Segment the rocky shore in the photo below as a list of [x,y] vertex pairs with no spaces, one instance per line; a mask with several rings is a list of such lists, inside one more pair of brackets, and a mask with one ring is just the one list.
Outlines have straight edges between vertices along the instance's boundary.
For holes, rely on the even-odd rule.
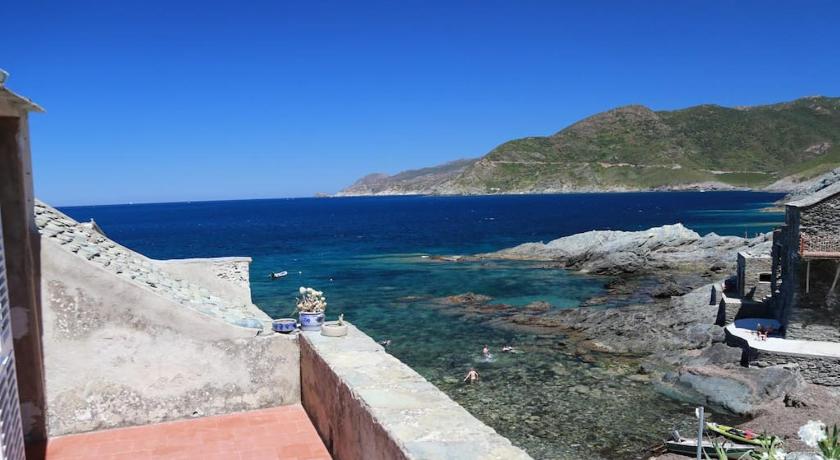
[[678,400],[745,417],[747,427],[767,430],[783,437],[791,448],[802,447],[796,439],[796,430],[810,418],[840,424],[840,412],[830,409],[840,407],[840,393],[830,388],[805,383],[795,365],[748,368],[740,366],[741,350],[725,345],[724,329],[714,324],[718,308],[712,289],[720,289],[719,282],[733,271],[737,252],[769,253],[771,243],[769,234],[748,239],[711,234],[704,236],[677,224],[637,232],[593,231],[557,239],[547,243],[528,243],[493,253],[443,259],[451,262],[496,259],[534,261],[548,268],[560,268],[607,275],[606,295],[590,300],[579,309],[556,309],[544,302],[535,302],[523,307],[495,303],[491,297],[470,293],[438,299],[437,306],[449,314],[472,318],[498,327],[561,335],[581,359],[587,360],[603,354],[634,357],[640,360],[637,380],[650,383],[661,393]]

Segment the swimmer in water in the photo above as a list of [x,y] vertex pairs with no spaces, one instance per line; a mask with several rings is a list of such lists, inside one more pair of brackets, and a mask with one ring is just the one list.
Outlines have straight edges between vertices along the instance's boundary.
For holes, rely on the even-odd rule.
[[471,384],[475,383],[479,378],[480,377],[478,372],[473,368],[471,368],[469,372],[466,375],[463,381],[463,382]]
[[483,349],[482,352],[485,357],[487,357],[491,354],[490,353],[488,346],[485,344]]
[[506,345],[502,347],[502,352],[511,352],[515,349],[513,347],[509,345]]

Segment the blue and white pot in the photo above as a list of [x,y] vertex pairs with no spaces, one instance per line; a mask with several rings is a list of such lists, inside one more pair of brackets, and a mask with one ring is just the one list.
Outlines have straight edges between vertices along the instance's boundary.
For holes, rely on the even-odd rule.
[[302,331],[319,331],[321,327],[324,322],[325,316],[323,312],[300,312],[299,317]]
[[280,318],[272,321],[272,328],[275,332],[284,333],[290,333],[296,329],[296,320],[292,318]]

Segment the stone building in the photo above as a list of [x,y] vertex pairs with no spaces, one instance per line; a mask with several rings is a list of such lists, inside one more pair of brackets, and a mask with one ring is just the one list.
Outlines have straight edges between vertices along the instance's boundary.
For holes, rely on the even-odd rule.
[[786,330],[793,322],[800,323],[836,326],[840,322],[838,282],[840,275],[840,182],[807,197],[786,204],[785,223],[773,233],[771,285],[773,296],[772,308],[774,315]]

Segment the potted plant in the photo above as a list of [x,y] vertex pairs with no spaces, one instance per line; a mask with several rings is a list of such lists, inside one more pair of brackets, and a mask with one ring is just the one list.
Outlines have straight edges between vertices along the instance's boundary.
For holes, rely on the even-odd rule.
[[300,297],[297,298],[297,307],[302,331],[315,331],[320,330],[324,320],[324,314],[327,304],[323,293],[312,288],[300,287],[299,291]]
[[339,316],[337,321],[331,321],[324,323],[321,332],[322,335],[330,337],[339,337],[347,335],[348,328],[347,324],[343,320],[343,313],[339,315]]

